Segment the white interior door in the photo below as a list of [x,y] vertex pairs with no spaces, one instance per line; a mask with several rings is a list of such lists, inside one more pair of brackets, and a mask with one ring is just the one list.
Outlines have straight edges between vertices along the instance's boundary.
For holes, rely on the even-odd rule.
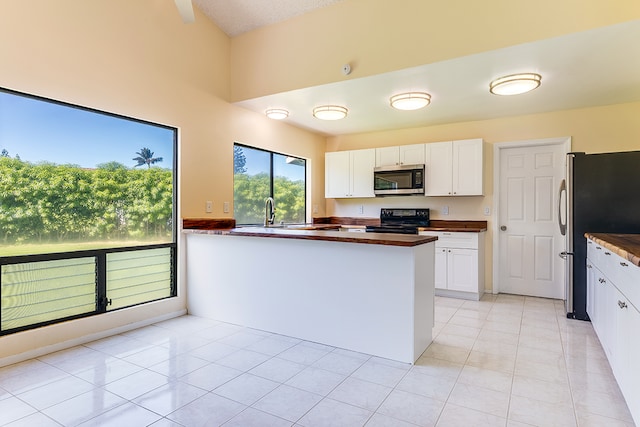
[[560,299],[564,299],[564,261],[557,255],[563,250],[564,242],[557,223],[557,192],[561,181],[564,177],[565,161],[567,148],[565,144],[505,147],[500,149],[499,158],[499,214],[497,228],[499,247],[498,278],[499,292]]

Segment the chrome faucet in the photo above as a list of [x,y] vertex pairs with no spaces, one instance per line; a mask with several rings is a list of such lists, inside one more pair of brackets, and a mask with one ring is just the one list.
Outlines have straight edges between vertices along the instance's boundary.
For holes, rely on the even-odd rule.
[[272,197],[268,197],[265,201],[265,213],[264,226],[266,227],[274,224],[275,212],[274,200]]

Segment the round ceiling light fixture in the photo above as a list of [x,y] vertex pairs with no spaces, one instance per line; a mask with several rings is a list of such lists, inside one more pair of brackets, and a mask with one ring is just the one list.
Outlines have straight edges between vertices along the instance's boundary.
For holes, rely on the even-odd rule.
[[265,112],[266,116],[271,119],[278,120],[282,120],[288,117],[289,113],[287,110],[283,109],[279,109],[273,108],[275,109],[267,109]]
[[423,92],[408,92],[395,95],[390,98],[390,103],[393,108],[400,110],[415,110],[423,108],[430,104],[431,96],[430,94]]
[[324,120],[339,120],[347,117],[348,109],[344,107],[335,105],[322,105],[324,106],[319,106],[313,109],[313,116],[319,119]]
[[522,73],[520,74],[515,74],[497,78],[490,83],[490,92],[497,95],[516,95],[525,93],[533,90],[540,86],[541,82],[541,75],[534,73]]

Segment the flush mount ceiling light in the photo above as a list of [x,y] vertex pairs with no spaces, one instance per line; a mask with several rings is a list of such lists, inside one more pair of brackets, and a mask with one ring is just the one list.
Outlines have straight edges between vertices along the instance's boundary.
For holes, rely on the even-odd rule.
[[415,110],[426,107],[430,103],[431,95],[427,93],[421,92],[408,92],[395,95],[390,98],[390,103],[393,108],[400,110]]
[[524,73],[520,74],[515,74],[506,76],[493,80],[490,84],[490,92],[497,95],[515,95],[525,93],[536,89],[541,83],[541,77],[539,74],[531,73]]
[[289,113],[287,110],[283,109],[268,109],[264,112],[268,118],[276,120],[280,120],[284,119],[288,117]]
[[341,106],[333,105],[322,105],[324,106],[319,106],[313,109],[313,116],[319,119],[324,120],[338,120],[342,119],[346,117],[348,112],[347,108]]

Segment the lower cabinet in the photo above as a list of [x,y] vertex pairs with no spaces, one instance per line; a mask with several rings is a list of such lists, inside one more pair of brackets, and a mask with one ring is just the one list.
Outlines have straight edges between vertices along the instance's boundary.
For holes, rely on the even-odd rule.
[[484,292],[484,233],[456,232],[436,232],[426,231],[419,234],[439,237],[435,246],[435,295],[475,300],[479,300]]
[[640,300],[628,297],[636,297],[637,288],[640,281],[640,269],[593,241],[588,240],[587,279],[587,311],[610,364],[617,382],[624,396],[636,424],[640,425],[640,371],[637,365],[640,360],[640,310]]

